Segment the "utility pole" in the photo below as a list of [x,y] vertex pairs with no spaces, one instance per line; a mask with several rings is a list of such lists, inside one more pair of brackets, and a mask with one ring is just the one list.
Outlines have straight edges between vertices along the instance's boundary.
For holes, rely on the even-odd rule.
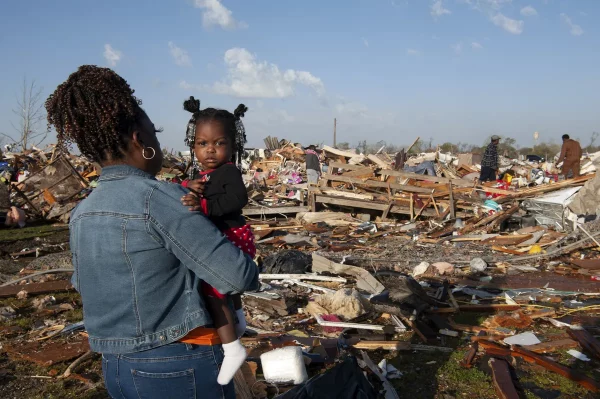
[[334,122],[333,139],[333,147],[336,148],[336,132],[337,122],[336,118],[334,118]]

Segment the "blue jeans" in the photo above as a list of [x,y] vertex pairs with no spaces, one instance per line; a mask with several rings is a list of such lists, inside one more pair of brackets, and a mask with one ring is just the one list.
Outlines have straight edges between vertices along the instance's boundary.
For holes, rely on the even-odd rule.
[[222,386],[217,383],[217,376],[223,360],[223,353],[220,345],[210,346],[203,346],[180,343],[173,343],[147,351],[117,355],[107,354],[102,354],[102,365],[105,384],[110,396],[116,399],[200,399],[235,399],[235,394],[233,382],[226,386]]

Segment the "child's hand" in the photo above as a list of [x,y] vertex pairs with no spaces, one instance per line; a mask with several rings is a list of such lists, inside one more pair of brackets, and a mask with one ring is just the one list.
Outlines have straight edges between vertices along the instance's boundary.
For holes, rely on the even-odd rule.
[[203,194],[206,182],[202,180],[198,179],[194,180],[188,181],[187,188],[190,190],[195,193],[199,195]]
[[188,193],[190,194],[187,194],[181,198],[181,202],[184,206],[189,207],[189,210],[193,212],[200,211],[202,211],[201,202],[201,198],[193,193]]

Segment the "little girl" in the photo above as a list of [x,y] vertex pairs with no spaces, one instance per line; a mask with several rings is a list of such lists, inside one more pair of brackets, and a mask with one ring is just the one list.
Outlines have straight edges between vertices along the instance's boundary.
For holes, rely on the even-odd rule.
[[[200,101],[192,97],[184,102],[184,109],[193,114],[188,124],[185,142],[190,148],[192,160],[191,180],[185,180],[182,185],[198,195],[186,195],[181,202],[192,210],[201,210],[225,235],[234,244],[254,259],[256,252],[253,235],[242,214],[242,209],[248,202],[247,192],[241,173],[236,164],[240,164],[243,156],[246,139],[245,131],[241,119],[247,110],[243,103],[239,105],[233,114],[227,111],[210,108],[200,111]],[[202,291],[224,350],[224,360],[219,373],[218,382],[222,385],[227,385],[246,358],[247,354],[239,339],[245,330],[246,324],[240,294],[231,296],[238,322],[236,323],[228,304],[228,298],[206,283],[202,282]],[[202,170],[196,174],[198,163]]]

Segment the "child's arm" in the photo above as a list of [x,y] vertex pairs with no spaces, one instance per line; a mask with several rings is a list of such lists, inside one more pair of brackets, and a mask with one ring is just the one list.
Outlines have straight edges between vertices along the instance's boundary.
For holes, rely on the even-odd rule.
[[[241,172],[233,165],[225,165],[221,168],[227,168],[226,173],[219,176],[219,184],[223,184],[226,193],[218,195],[213,195],[210,199],[202,198],[201,203],[202,209],[205,214],[210,217],[219,217],[231,213],[240,211],[248,204],[248,199],[247,190],[243,182]],[[208,184],[214,184],[212,181]]]

